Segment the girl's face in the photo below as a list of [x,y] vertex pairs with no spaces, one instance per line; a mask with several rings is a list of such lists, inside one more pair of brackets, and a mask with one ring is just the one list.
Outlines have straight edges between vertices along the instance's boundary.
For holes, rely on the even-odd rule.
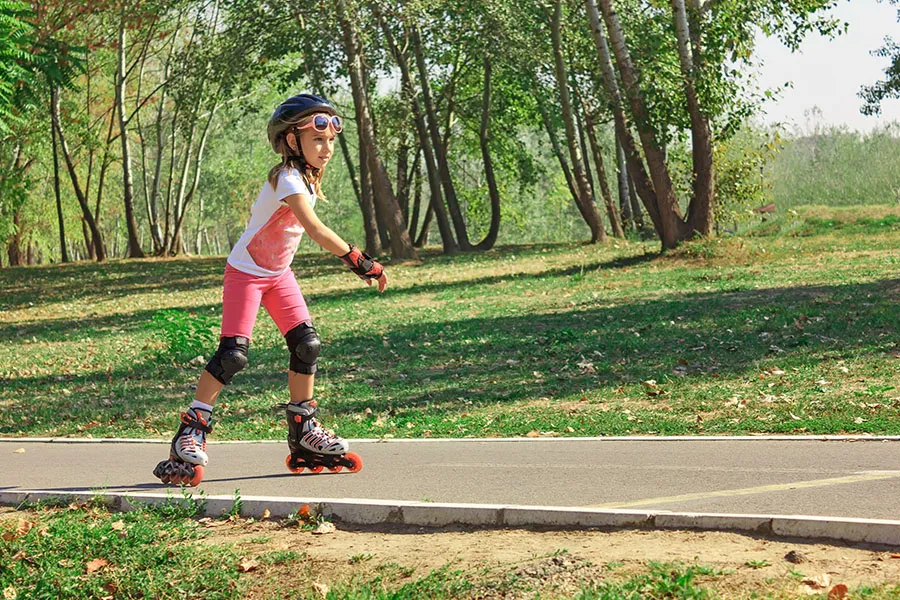
[[321,169],[325,166],[332,156],[334,151],[335,134],[330,127],[324,132],[317,131],[313,128],[308,128],[300,131],[295,134],[288,134],[288,142],[296,151],[296,139],[299,138],[300,150],[309,165],[314,168]]

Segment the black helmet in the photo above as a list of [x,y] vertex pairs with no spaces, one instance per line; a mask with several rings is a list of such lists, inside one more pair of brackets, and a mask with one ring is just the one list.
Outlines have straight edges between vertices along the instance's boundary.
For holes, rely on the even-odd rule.
[[269,120],[267,127],[267,136],[273,150],[278,153],[278,141],[281,135],[305,115],[315,112],[323,112],[333,115],[337,112],[333,105],[323,97],[311,94],[300,94],[287,99],[278,106]]

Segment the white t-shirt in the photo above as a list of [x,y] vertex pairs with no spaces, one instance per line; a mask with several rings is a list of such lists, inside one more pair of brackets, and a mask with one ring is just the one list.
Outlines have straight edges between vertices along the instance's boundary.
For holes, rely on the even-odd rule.
[[251,210],[251,216],[247,227],[229,255],[227,262],[235,268],[246,273],[262,277],[273,277],[281,275],[289,268],[302,236],[304,230],[296,216],[284,200],[287,196],[298,194],[305,197],[311,206],[315,206],[316,198],[313,188],[307,184],[297,169],[291,168],[280,171],[275,190],[267,180]]

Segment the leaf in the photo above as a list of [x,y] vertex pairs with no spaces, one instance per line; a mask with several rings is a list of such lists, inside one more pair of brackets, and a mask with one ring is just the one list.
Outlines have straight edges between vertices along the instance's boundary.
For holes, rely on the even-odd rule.
[[111,528],[116,531],[121,531],[125,529],[125,523],[121,520],[120,520],[111,524]]
[[34,522],[28,521],[23,519],[19,519],[15,534],[19,537],[26,535],[34,526]]
[[831,579],[829,574],[825,573],[818,577],[803,579],[802,584],[814,590],[827,589],[830,584]]
[[312,533],[318,535],[333,534],[336,530],[336,526],[332,523],[327,521],[323,521]]
[[86,565],[86,573],[89,574],[93,573],[109,565],[109,561],[105,559],[101,558],[97,558],[88,562]]
[[271,514],[269,509],[265,509],[262,514],[260,518],[260,520],[266,520],[270,518]]
[[12,453],[21,454],[22,454],[26,452],[25,448],[18,448]]
[[3,596],[4,600],[16,600],[18,597],[16,588],[11,585],[5,588],[3,592]]
[[327,597],[329,590],[329,586],[326,584],[316,581],[318,582],[313,582],[312,586],[315,591],[320,594],[323,599]]
[[240,561],[238,565],[238,571],[244,573],[249,572],[258,568],[260,563],[256,560],[247,558]]
[[540,432],[537,430],[532,430],[525,434],[525,437],[530,438],[536,438],[540,437]]
[[844,584],[838,584],[831,588],[828,594],[828,600],[841,600],[845,598],[848,592],[848,587]]

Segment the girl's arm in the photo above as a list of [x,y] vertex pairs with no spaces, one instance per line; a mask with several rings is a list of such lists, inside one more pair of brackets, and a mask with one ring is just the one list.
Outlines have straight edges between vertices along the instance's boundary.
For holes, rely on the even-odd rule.
[[[323,223],[319,219],[305,197],[299,194],[292,194],[283,199],[296,216],[307,234],[321,247],[338,257],[346,257],[351,250],[350,245]],[[387,276],[383,272],[377,280],[379,292],[383,292],[387,284]],[[366,279],[367,284],[371,286],[371,280]]]

